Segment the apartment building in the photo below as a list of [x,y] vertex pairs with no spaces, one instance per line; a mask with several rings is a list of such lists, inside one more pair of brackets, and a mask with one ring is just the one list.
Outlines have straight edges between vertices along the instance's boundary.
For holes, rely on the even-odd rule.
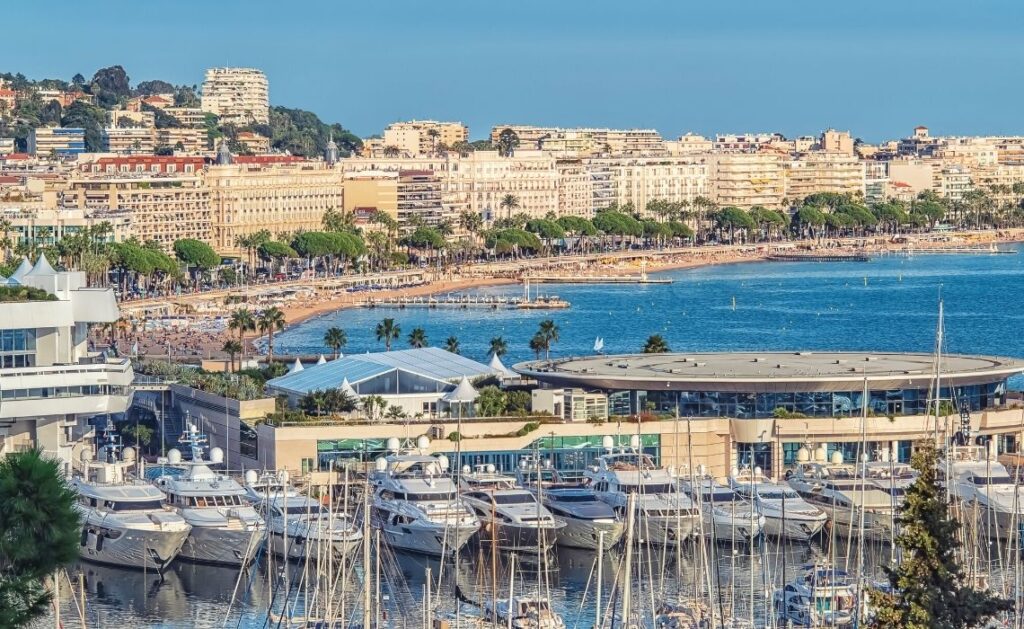
[[971,172],[968,168],[959,164],[946,164],[934,169],[933,189],[941,196],[952,201],[962,201],[966,193],[974,189]]
[[904,157],[887,161],[889,180],[894,183],[899,182],[910,187],[914,195],[924,191],[934,189],[936,161],[909,157]]
[[41,255],[34,266],[25,261],[8,280],[8,284],[28,286],[44,290],[57,300],[0,302],[0,456],[30,448],[39,448],[48,456],[59,460],[67,473],[93,434],[88,421],[93,416],[126,412],[131,398],[130,386],[135,375],[128,358],[110,359],[89,349],[88,334],[90,326],[112,323],[119,319],[118,306],[111,288],[87,288],[84,272],[56,272],[45,258]]
[[580,216],[589,218],[595,213],[594,198],[594,182],[587,164],[582,159],[564,158],[557,160],[555,165],[558,176],[558,207],[557,214]]
[[782,207],[786,198],[786,184],[783,164],[785,158],[775,153],[718,153],[708,156],[708,175],[710,182],[711,199],[720,206],[736,206],[746,209],[758,205],[770,208]]
[[468,127],[460,122],[441,122],[430,120],[398,122],[389,125],[384,131],[382,141],[382,147],[391,146],[396,147],[402,152],[410,156],[427,155],[436,152],[438,146],[444,145],[450,147],[459,142],[467,142],[469,137]]
[[182,127],[197,128],[201,128],[205,127],[205,119],[206,113],[202,108],[179,107],[167,107],[162,110],[167,114],[175,118]]
[[[554,155],[544,151],[528,150],[518,150],[513,157],[500,157],[496,151],[476,151],[465,156],[450,157],[445,190],[445,200],[455,214],[467,210],[481,214],[486,222],[518,213],[524,213],[532,217],[543,217],[550,212],[559,213],[559,176]],[[519,206],[513,209],[500,207],[507,194],[514,196]]]
[[248,151],[257,154],[264,154],[270,152],[270,138],[256,133],[246,131],[238,133],[236,138],[239,143],[245,146]]
[[492,128],[490,138],[493,143],[497,142],[502,132],[509,129],[516,134],[519,140],[519,149],[531,150],[540,149],[572,154],[582,157],[601,154],[610,155],[664,155],[668,153],[664,140],[658,131],[651,129],[566,128],[552,127],[539,127],[527,125],[497,125]]
[[649,202],[656,200],[691,203],[698,196],[709,196],[710,192],[707,163],[700,156],[672,157],[607,158],[591,160],[591,164],[605,166],[610,170],[614,199],[619,205],[632,204],[638,211],[643,211]]
[[63,196],[63,207],[93,210],[126,210],[130,212],[133,235],[141,241],[156,241],[168,252],[175,241],[184,238],[194,238],[209,242],[211,238],[211,216],[210,193],[192,158],[140,156],[136,157],[105,158],[85,167],[70,178]]
[[970,169],[995,165],[999,160],[999,152],[997,148],[995,139],[983,137],[950,137],[940,139],[934,151],[934,157],[948,164],[957,164]]
[[108,126],[115,128],[128,126],[153,128],[155,125],[155,114],[150,111],[134,111],[127,108],[122,110],[113,110],[108,113]]
[[155,129],[155,145],[170,147],[176,151],[190,154],[207,153],[210,149],[207,133],[204,129],[181,127]]
[[38,157],[49,157],[53,155],[60,157],[68,157],[80,154],[85,152],[85,145],[84,128],[39,127],[32,130],[29,135],[27,144],[28,152],[32,155]]
[[222,123],[233,123],[239,125],[245,125],[254,123],[265,124],[269,122],[269,97],[268,82],[264,73],[258,69],[224,67],[207,69],[202,88],[201,106],[203,111],[217,115]]
[[210,243],[221,255],[238,255],[240,250],[236,243],[237,237],[266,230],[274,235],[321,229],[323,216],[328,209],[341,211],[344,207],[344,173],[323,163],[297,159],[245,158],[240,156],[231,164],[210,165],[205,172],[205,181],[210,197],[212,225]]
[[399,170],[365,170],[367,171],[344,172],[344,212],[353,214],[359,219],[365,219],[378,210],[398,221],[398,188]]
[[[854,155],[854,142],[849,131],[838,131],[834,129],[827,129],[821,135],[819,144],[822,151],[833,153],[840,153],[850,155]],[[799,148],[796,150],[809,150]]]
[[774,142],[784,141],[785,139],[781,135],[772,133],[746,133],[742,134],[721,134],[717,135],[713,143],[713,150],[716,152],[755,152],[759,150],[764,146]]
[[149,128],[121,127],[103,128],[102,135],[103,152],[121,154],[152,154],[155,149],[155,129]]
[[64,238],[78,234],[85,230],[105,223],[109,227],[109,231],[104,238],[104,242],[123,242],[131,237],[131,213],[124,210],[94,210],[59,208],[41,208],[29,210],[20,205],[10,208],[0,209],[0,220],[7,220],[10,225],[9,236],[14,243],[25,242],[34,242],[38,245],[50,246]]
[[786,198],[794,203],[812,194],[824,192],[845,193],[863,196],[865,192],[865,167],[852,152],[852,143],[850,153],[823,151],[809,151],[786,163]]
[[704,154],[712,152],[714,144],[711,140],[703,136],[691,133],[680,136],[676,141],[665,141],[666,149],[671,156],[680,156]]

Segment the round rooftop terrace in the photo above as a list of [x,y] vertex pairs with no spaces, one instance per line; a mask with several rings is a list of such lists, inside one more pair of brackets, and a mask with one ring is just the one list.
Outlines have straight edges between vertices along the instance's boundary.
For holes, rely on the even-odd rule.
[[[891,390],[909,388],[926,388],[934,381],[936,360],[934,354],[869,352],[712,352],[614,355],[601,355],[546,361],[533,361],[516,364],[513,368],[518,373],[552,385],[620,390],[741,391],[745,392],[782,391],[802,392],[859,390],[866,379],[872,390]],[[955,355],[943,355],[941,363],[942,384],[958,386],[993,383],[1024,371],[1024,361],[999,357]]]

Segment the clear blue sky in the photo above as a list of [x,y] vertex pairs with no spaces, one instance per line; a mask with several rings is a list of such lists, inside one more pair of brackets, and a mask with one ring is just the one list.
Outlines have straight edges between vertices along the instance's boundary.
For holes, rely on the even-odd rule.
[[160,3],[114,0],[100,2],[17,2],[4,7],[4,27],[0,43],[0,71],[20,71],[32,78],[90,76],[99,67],[121,63],[133,81],[161,78],[175,83],[201,83],[204,68],[224,64],[261,67],[269,76],[272,103],[312,110],[327,121],[337,121],[361,135],[377,134],[390,121],[415,118],[463,120],[478,139],[494,124],[507,122],[571,126],[654,127],[670,138],[684,132],[778,131],[788,135],[813,134],[831,125],[872,141],[905,135],[919,123],[941,134],[1024,133],[1021,122],[1024,4],[1018,1],[878,0],[675,0],[666,2],[579,0],[334,1],[190,0]]

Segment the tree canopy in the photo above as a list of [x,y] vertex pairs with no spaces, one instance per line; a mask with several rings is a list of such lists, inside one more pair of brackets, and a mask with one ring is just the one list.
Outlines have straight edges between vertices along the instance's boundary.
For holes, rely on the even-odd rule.
[[210,270],[220,265],[221,259],[209,245],[202,241],[195,239],[181,239],[174,242],[173,249],[177,258],[189,268],[197,268],[203,270]]

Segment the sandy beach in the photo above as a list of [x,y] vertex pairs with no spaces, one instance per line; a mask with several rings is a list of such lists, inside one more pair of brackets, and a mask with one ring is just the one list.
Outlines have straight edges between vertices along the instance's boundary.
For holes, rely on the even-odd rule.
[[[313,287],[302,287],[287,298],[274,302],[283,310],[289,327],[331,312],[360,306],[369,296],[375,299],[424,297],[485,287],[520,283],[522,277],[539,272],[578,276],[638,275],[641,271],[641,258],[647,273],[714,265],[765,260],[770,253],[782,250],[797,253],[810,253],[809,243],[759,243],[759,244],[707,247],[659,251],[624,251],[586,256],[525,260],[518,263],[487,263],[459,268],[460,273],[429,274],[424,282],[414,286],[365,292],[347,292],[343,290],[319,290]],[[162,327],[148,329],[143,317],[130,313],[139,304],[126,304],[128,323],[118,327],[115,334],[119,351],[128,355],[136,348],[139,355],[171,357],[180,360],[194,361],[227,357],[221,349],[225,341],[238,336],[225,328],[229,309],[225,307],[204,316],[190,315],[162,323]],[[947,235],[938,238],[915,239],[913,246],[917,248],[960,246],[1022,241],[1024,229]],[[908,245],[880,238],[823,242],[815,245],[814,252],[843,253],[881,253],[901,249]],[[186,296],[177,303],[209,301],[212,297],[200,294]],[[254,353],[252,343],[260,334],[248,333],[245,338],[248,356]],[[97,343],[108,343],[111,335],[109,330],[96,336]],[[260,309],[260,304],[249,304],[250,309]]]

